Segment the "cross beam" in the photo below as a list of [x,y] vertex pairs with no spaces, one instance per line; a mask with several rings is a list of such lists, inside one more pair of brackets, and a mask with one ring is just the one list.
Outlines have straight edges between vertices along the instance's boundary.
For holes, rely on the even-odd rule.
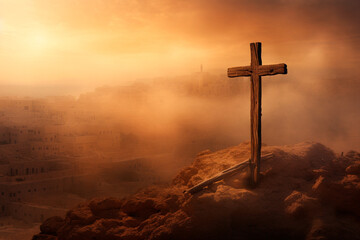
[[250,43],[251,55],[251,66],[238,67],[228,68],[228,77],[230,78],[246,76],[250,76],[251,82],[251,107],[250,111],[251,117],[251,146],[250,169],[251,183],[253,186],[257,185],[259,181],[261,148],[261,97],[262,93],[261,82],[261,76],[281,74],[287,74],[287,65],[283,63],[279,64],[269,65],[262,65],[261,52],[261,42]]

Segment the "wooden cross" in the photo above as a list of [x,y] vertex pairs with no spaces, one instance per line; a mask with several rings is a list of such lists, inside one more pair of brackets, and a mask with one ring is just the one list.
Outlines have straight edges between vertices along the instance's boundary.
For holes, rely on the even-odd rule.
[[236,77],[247,76],[251,76],[251,107],[250,111],[251,117],[251,146],[250,169],[251,183],[255,186],[259,181],[261,149],[261,97],[262,93],[261,82],[261,76],[281,74],[287,74],[287,65],[283,63],[279,64],[271,65],[262,65],[261,54],[261,42],[250,43],[251,55],[251,66],[238,67],[228,68],[228,77],[232,78]]

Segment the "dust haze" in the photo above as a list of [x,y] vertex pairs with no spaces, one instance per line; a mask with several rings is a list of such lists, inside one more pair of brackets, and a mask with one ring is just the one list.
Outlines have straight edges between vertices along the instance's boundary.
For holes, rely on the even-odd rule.
[[230,79],[226,75],[226,68],[250,65],[250,42],[262,41],[262,64],[287,63],[288,75],[262,77],[262,133],[263,145],[286,145],[306,141],[320,142],[340,153],[359,149],[360,135],[359,81],[360,47],[359,5],[357,1],[275,0],[237,1],[197,0],[189,2],[162,0],[56,1],[32,0],[12,1],[0,0],[0,159],[2,164],[0,188],[6,197],[0,203],[0,234],[11,238],[8,226],[23,226],[16,221],[36,223],[49,216],[62,214],[76,203],[97,196],[125,196],[146,185],[167,183],[182,168],[189,165],[198,153],[208,149],[213,151],[236,145],[250,139],[250,81],[247,77]]
[[[187,92],[184,96],[177,90],[165,88],[153,83],[154,79],[163,78],[166,82],[179,81],[188,82],[194,72],[199,72],[200,64],[204,65],[204,71],[226,82],[226,68],[234,66],[249,65],[249,42],[263,41],[263,64],[285,62],[289,67],[289,75],[263,78],[263,141],[269,144],[284,144],[307,140],[321,141],[339,151],[358,148],[360,131],[356,124],[359,118],[359,71],[357,67],[359,63],[359,3],[355,1],[284,1],[280,0],[266,1],[261,0],[251,1],[207,1],[199,0],[188,2],[134,0],[120,1],[65,1],[51,2],[39,0],[33,1],[24,0],[22,4],[1,1],[0,37],[0,62],[2,67],[0,95],[41,97],[70,95],[78,96],[102,86],[117,87],[141,82],[147,89],[143,94],[145,99],[139,100],[138,105],[127,105],[111,98],[108,106],[99,107],[103,112],[112,106],[120,108],[111,110],[113,122],[126,124],[142,138],[154,134],[169,137],[170,142],[181,142],[186,131],[180,128],[193,128],[194,134],[211,136],[215,135],[218,143],[235,144],[248,138],[248,79],[233,79],[243,87],[229,98],[198,98]],[[198,87],[197,80],[193,79],[192,85]],[[126,110],[134,106],[136,110]],[[171,151],[178,147],[174,144]]]

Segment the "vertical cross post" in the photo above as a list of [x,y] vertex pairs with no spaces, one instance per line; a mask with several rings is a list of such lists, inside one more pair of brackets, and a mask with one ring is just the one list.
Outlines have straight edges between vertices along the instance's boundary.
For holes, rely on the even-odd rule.
[[[258,71],[253,71],[251,75],[251,107],[250,111],[251,117],[251,165],[250,163],[251,184],[255,186],[259,180],[260,167],[261,147],[261,100],[262,96],[261,77],[257,72]],[[261,43],[257,42],[258,43],[251,43],[251,68],[256,69],[262,64],[261,53]]]
[[251,55],[251,66],[235,67],[228,69],[228,77],[232,78],[236,77],[245,76],[251,76],[251,107],[250,111],[251,127],[251,147],[250,170],[250,174],[251,184],[254,186],[258,185],[260,173],[261,143],[261,115],[262,117],[261,101],[262,95],[261,76],[281,74],[287,74],[287,67],[285,63],[270,65],[262,65],[261,52],[261,42],[250,43]]

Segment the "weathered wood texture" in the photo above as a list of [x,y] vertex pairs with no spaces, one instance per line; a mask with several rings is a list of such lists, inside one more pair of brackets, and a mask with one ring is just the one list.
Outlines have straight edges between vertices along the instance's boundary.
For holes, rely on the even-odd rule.
[[251,55],[251,66],[238,67],[228,68],[228,77],[232,78],[236,77],[247,76],[251,76],[251,106],[250,110],[251,126],[251,153],[250,170],[252,178],[251,179],[253,185],[256,185],[258,183],[260,168],[261,139],[261,108],[262,88],[261,86],[262,82],[261,76],[281,74],[287,74],[287,65],[283,63],[279,64],[269,65],[262,65],[261,52],[261,42],[250,43]]
[[[186,192],[192,194],[196,193],[202,190],[203,188],[208,186],[218,181],[222,180],[239,172],[244,169],[248,166],[250,165],[250,158],[246,160],[229,168],[224,170],[218,174],[210,178],[203,181],[187,190]],[[272,153],[268,154],[266,154],[261,156],[262,161],[263,160],[267,160],[273,157]]]
[[287,65],[283,63],[280,64],[268,65],[261,65],[254,69],[253,70],[251,66],[237,67],[229,68],[228,71],[228,77],[231,78],[243,76],[251,76],[253,73],[258,74],[261,76],[272,75],[282,74],[286,74],[287,72]]
[[251,66],[246,66],[242,67],[237,67],[229,68],[228,71],[228,77],[232,78],[242,76],[251,76],[252,72]]
[[261,76],[272,75],[283,74],[287,74],[287,65],[283,63],[279,64],[269,65],[264,65],[258,66],[256,73],[260,75]]
[[[258,183],[260,168],[261,139],[261,99],[262,95],[261,82],[261,77],[254,71],[251,76],[251,107],[250,111],[251,119],[251,157],[250,170],[252,177],[251,179],[254,186]],[[260,65],[262,64],[261,53],[261,43],[251,43],[251,65],[252,69],[256,69]]]

